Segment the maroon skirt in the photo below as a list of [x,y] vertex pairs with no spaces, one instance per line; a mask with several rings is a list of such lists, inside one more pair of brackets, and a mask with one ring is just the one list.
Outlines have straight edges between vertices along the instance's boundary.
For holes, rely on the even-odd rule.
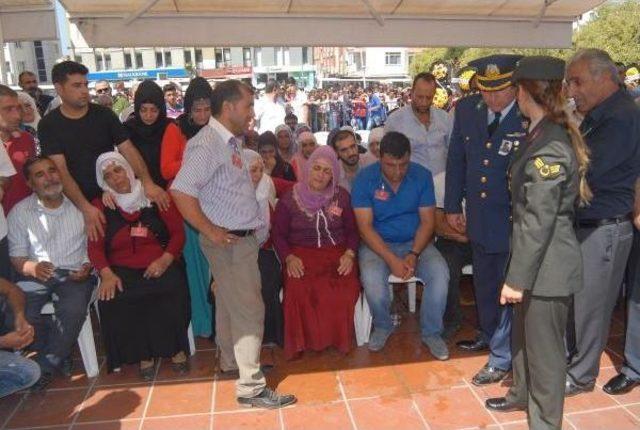
[[292,247],[292,253],[304,262],[304,277],[294,278],[288,276],[284,264],[284,309],[285,331],[285,358],[290,359],[307,350],[321,351],[331,346],[346,354],[353,346],[354,330],[354,308],[361,290],[356,261],[351,272],[345,276],[338,275],[339,260],[346,250],[342,245],[333,247],[313,248]]

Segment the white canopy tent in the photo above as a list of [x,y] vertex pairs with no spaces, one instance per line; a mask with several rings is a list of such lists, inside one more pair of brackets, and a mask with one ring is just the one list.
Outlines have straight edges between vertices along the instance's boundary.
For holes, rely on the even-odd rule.
[[600,4],[604,0],[206,0],[60,0],[90,47],[132,46],[403,46],[410,47],[433,46],[543,47],[568,47],[571,42],[572,24],[578,16]]
[[0,0],[0,82],[4,82],[5,75],[5,66],[4,43],[7,42],[57,39],[57,32],[54,5],[53,1],[47,0]]

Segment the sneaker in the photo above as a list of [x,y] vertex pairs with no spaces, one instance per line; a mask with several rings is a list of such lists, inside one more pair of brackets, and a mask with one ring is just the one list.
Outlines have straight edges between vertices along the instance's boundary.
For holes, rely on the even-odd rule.
[[433,336],[424,337],[422,340],[429,350],[434,357],[439,360],[444,361],[449,359],[449,353],[447,345],[441,337],[437,335],[431,335]]
[[262,392],[256,396],[252,397],[238,397],[237,402],[244,407],[257,407],[269,409],[277,409],[296,403],[297,399],[294,395],[280,395],[275,391],[265,387]]
[[378,329],[374,329],[370,336],[368,347],[369,350],[375,352],[381,351],[384,347],[388,339],[393,332],[393,330],[389,331]]

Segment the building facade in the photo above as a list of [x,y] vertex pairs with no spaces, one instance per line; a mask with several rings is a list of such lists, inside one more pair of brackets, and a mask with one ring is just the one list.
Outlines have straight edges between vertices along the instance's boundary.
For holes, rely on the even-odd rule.
[[5,81],[8,85],[14,86],[18,86],[18,78],[21,72],[28,71],[35,73],[40,84],[45,86],[51,84],[51,69],[56,62],[61,56],[60,46],[58,41],[25,41],[23,42],[15,42],[5,43],[4,48],[6,78]]

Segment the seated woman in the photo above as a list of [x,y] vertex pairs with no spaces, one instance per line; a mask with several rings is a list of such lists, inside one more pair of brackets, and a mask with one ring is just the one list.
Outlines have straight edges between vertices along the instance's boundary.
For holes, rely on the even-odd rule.
[[273,132],[267,131],[258,136],[258,151],[265,163],[265,172],[273,178],[278,178],[294,182],[296,181],[296,176],[293,167],[281,157],[277,149],[278,147],[278,140]]
[[289,163],[292,163],[293,157],[297,150],[297,146],[292,132],[292,128],[285,124],[281,124],[275,128],[275,135],[277,139],[277,146],[276,148],[278,153],[283,160]]
[[143,379],[150,380],[154,375],[154,360],[161,357],[171,357],[174,370],[181,374],[188,370],[187,355],[189,351],[187,332],[190,316],[187,283],[182,269],[176,261],[180,254],[185,240],[182,218],[173,204],[165,211],[159,211],[144,195],[141,182],[134,177],[133,170],[123,156],[116,152],[101,154],[96,163],[97,182],[102,189],[112,194],[117,206],[115,210],[107,209],[98,198],[93,203],[106,217],[105,236],[97,241],[89,241],[89,258],[100,274],[99,307],[103,337],[106,350],[108,370],[110,372],[124,364],[140,363],[140,373]]
[[338,159],[332,147],[324,146],[315,150],[308,160],[300,182],[296,185],[278,201],[275,212],[272,237],[279,257],[286,265],[284,288],[285,341],[285,358],[290,359],[309,349],[319,351],[332,346],[345,354],[352,348],[354,332],[354,307],[360,292],[360,284],[354,260],[359,240],[358,232],[348,192],[337,185],[338,173]]
[[261,278],[262,295],[265,306],[265,311],[263,344],[277,344],[283,347],[283,318],[280,300],[280,292],[282,288],[282,279],[281,266],[276,256],[270,236],[271,216],[276,204],[276,189],[270,177],[264,173],[264,162],[258,153],[248,149],[244,149],[245,156],[249,163],[249,172],[256,191],[256,195],[264,222],[264,226],[255,232],[260,246],[258,261]]
[[[296,131],[296,139],[298,150],[294,155],[291,163],[297,178],[302,177],[302,172],[304,169],[308,159],[313,152],[318,146],[316,138],[312,132],[299,128],[300,131]],[[308,128],[306,125],[303,126]]]

